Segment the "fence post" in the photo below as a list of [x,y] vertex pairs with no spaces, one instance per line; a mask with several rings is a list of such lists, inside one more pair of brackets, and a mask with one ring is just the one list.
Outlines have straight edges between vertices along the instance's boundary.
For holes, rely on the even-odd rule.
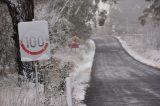
[[72,106],[72,92],[71,79],[72,78],[68,77],[66,79],[66,90],[67,98],[67,102],[68,106]]

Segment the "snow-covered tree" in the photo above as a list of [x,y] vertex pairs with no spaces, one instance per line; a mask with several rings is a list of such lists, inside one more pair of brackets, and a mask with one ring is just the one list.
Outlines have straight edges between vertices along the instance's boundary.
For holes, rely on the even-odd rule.
[[6,75],[7,72],[5,71],[7,71],[6,68],[8,69],[9,68],[12,70],[8,72],[10,72],[10,73],[14,71],[15,71],[13,67],[15,63],[14,60],[15,53],[14,50],[15,50],[13,45],[13,41],[11,37],[10,37],[12,34],[12,24],[8,24],[11,23],[10,17],[8,12],[7,10],[7,6],[1,3],[0,4],[0,8],[1,6],[0,13],[4,13],[1,15],[0,16],[0,40],[1,44],[0,45],[0,67],[2,67],[2,69],[0,69],[0,75]]
[[[91,34],[91,27],[85,23],[89,22],[87,21],[90,21],[94,14],[94,12],[92,6],[92,0],[67,0],[52,0],[54,1],[46,0],[35,0],[33,3],[33,0],[0,0],[2,2],[6,4],[7,6],[12,19],[13,31],[14,31],[13,35],[13,39],[15,43],[15,47],[17,48],[16,63],[17,61],[18,70],[19,74],[23,74],[23,72],[27,72],[28,75],[31,71],[35,71],[33,69],[33,64],[31,63],[25,62],[21,62],[19,43],[18,30],[18,23],[24,21],[32,21],[32,20],[34,17],[34,11],[37,11],[35,12],[39,13],[38,18],[36,17],[34,18],[39,19],[44,19],[48,21],[50,26],[50,28],[51,36],[58,35],[57,37],[60,37],[60,40],[64,40],[61,38],[65,38],[61,35],[64,35],[66,38],[66,35],[73,35],[73,37],[76,33],[81,38],[88,38]],[[38,9],[38,11],[34,10],[34,6],[37,3],[41,5],[40,7],[42,7],[40,11]],[[43,17],[40,17],[40,14],[43,13],[44,9],[45,11],[47,12],[44,12]],[[47,4],[43,7],[41,4],[44,4],[42,3]],[[45,7],[48,8],[45,10],[45,9]],[[63,32],[63,34],[59,33],[62,32]],[[63,43],[64,45],[67,43]]]
[[32,20],[34,17],[34,4],[33,0],[1,0],[1,2],[6,3],[7,6],[12,19],[13,30],[14,32],[12,37],[15,43],[15,47],[17,48],[16,63],[17,61],[18,70],[19,74],[23,75],[23,72],[26,72],[28,76],[26,77],[29,77],[29,73],[34,70],[32,63],[24,62],[21,61],[19,44],[18,27],[18,23],[24,21],[32,21]]
[[160,25],[159,27],[160,19],[160,0],[145,0],[148,4],[148,6],[144,9],[143,13],[139,18],[141,25],[144,25],[142,26],[147,27],[149,32],[146,35],[148,36],[144,39],[147,39],[148,42],[151,47],[157,50],[158,49],[159,51],[160,47],[160,44],[159,39],[160,41],[159,33],[159,29]]
[[160,1],[158,0],[144,0],[149,3],[148,7],[143,11],[143,15],[138,19],[140,20],[142,25],[145,25],[147,18],[149,18],[153,19],[155,25],[159,25],[160,17]]
[[[73,37],[76,33],[80,38],[84,38],[84,39],[88,38],[91,32],[90,26],[88,26],[85,24],[93,18],[92,4],[92,0],[69,0],[69,1],[64,9],[64,10],[61,15],[61,19],[63,17],[67,19],[74,27],[74,29],[70,32],[73,32]],[[59,0],[58,2],[57,0],[57,5],[55,7],[56,10],[59,11],[60,11],[63,6],[65,5],[66,1],[64,0]]]

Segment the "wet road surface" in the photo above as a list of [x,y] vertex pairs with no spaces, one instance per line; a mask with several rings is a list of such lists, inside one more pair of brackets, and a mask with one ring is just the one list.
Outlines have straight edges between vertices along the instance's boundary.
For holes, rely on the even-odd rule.
[[103,38],[105,39],[95,38],[94,40],[96,44],[96,52],[92,69],[92,72],[90,86],[87,90],[86,97],[85,101],[84,101],[87,106],[160,106],[160,70],[156,69],[153,68],[143,64],[135,60],[126,53],[116,39],[109,37]]

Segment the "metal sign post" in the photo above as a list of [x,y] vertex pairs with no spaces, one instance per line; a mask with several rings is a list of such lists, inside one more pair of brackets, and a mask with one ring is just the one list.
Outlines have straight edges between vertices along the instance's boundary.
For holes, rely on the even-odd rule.
[[35,68],[36,80],[35,78],[36,82],[36,85],[35,83],[36,87],[36,99],[35,97],[36,102],[36,106],[38,106],[39,101],[38,90],[38,66],[36,61],[35,64]]

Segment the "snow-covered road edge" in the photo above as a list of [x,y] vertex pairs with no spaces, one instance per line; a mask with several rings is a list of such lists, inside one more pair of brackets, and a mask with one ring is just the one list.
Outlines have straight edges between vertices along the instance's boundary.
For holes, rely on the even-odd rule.
[[88,51],[87,49],[86,53],[83,54],[84,60],[81,64],[80,63],[74,74],[71,75],[73,83],[72,84],[73,88],[73,92],[72,94],[75,101],[74,106],[87,106],[81,102],[85,99],[85,96],[86,92],[88,85],[89,87],[89,80],[90,82],[92,68],[95,52],[95,44],[93,40],[89,39],[88,41],[87,39],[87,45]]
[[120,43],[126,52],[135,59],[140,62],[149,66],[155,67],[156,68],[160,68],[160,64],[155,62],[151,60],[146,59],[139,55],[134,51],[127,45],[126,41],[123,40],[119,37],[115,37]]

